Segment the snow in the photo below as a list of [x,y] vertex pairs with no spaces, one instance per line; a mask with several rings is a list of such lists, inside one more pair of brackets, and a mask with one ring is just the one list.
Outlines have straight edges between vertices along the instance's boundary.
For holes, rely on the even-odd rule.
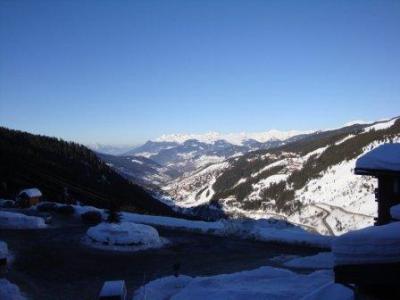
[[301,257],[297,257],[285,262],[282,266],[293,268],[316,269],[329,269],[333,268],[333,256],[332,252],[322,252],[312,256]]
[[88,229],[87,234],[88,239],[84,240],[88,244],[98,248],[114,250],[120,250],[133,251],[151,248],[157,248],[162,247],[165,241],[161,240],[156,229],[150,226],[141,224],[137,224],[129,222],[122,222],[117,224],[111,223],[101,223]]
[[256,172],[251,174],[251,177],[255,177],[268,170],[274,167],[280,166],[284,166],[288,164],[288,159],[281,159],[283,160],[279,160],[267,165]]
[[197,170],[198,169],[207,166],[211,164],[219,163],[225,160],[225,158],[223,157],[218,156],[214,155],[203,155],[199,157],[194,161]]
[[335,143],[336,146],[341,144],[346,141],[356,136],[353,134],[351,134],[342,139],[336,142]]
[[303,158],[304,161],[308,160],[310,157],[314,156],[318,157],[330,146],[323,146],[325,147],[321,147],[317,149],[306,154]]
[[383,263],[400,262],[400,222],[395,222],[386,225],[369,227],[356,231],[349,232],[337,238],[333,241],[332,251],[334,254],[334,261],[335,265],[359,264],[372,263]]
[[[225,162],[213,164],[189,174],[186,174],[177,181],[171,183],[163,188],[175,201],[175,205],[182,207],[189,207],[201,205],[209,201],[214,194],[212,186],[216,179],[223,170],[229,167],[229,163],[225,161]],[[200,195],[197,194],[203,191]]]
[[[341,299],[341,295],[351,295],[351,290],[333,283],[333,274],[329,271],[319,271],[308,274],[298,274],[288,270],[270,267],[262,267],[257,269],[229,274],[225,274],[203,277],[195,277],[183,276],[175,277],[171,276],[157,279],[148,283],[136,291],[132,300],[150,299],[155,300],[167,299],[174,300],[189,299],[193,300],[202,299],[233,299],[237,300],[246,299],[268,299],[272,300],[285,299],[318,299],[314,296],[316,291],[322,294],[330,292],[330,297],[336,296],[336,299]],[[354,299],[352,297],[344,299]]]
[[177,276],[179,277],[171,276],[165,277],[151,281],[136,291],[133,297],[133,300],[151,299],[154,300],[165,300],[169,299],[178,293],[188,285],[194,278],[183,275]]
[[[336,235],[346,231],[368,226],[373,224],[374,220],[373,218],[377,210],[377,205],[373,191],[377,186],[377,182],[373,177],[359,176],[354,175],[354,167],[356,159],[344,161],[336,165],[330,167],[321,174],[321,177],[311,180],[301,189],[296,191],[295,198],[306,205],[313,204],[316,209],[304,210],[297,220],[295,217],[293,220],[303,224],[303,221],[312,221],[308,218],[315,215],[315,210],[322,211],[317,207],[322,207],[329,214],[327,221]],[[316,229],[319,231],[323,230],[324,226],[322,225]]]
[[223,229],[223,224],[219,221],[215,222],[195,221],[184,219],[169,217],[160,216],[146,215],[132,213],[128,213],[124,212],[122,215],[122,219],[126,222],[131,222],[156,226],[160,226],[168,228],[185,230],[197,232],[206,233]]
[[394,125],[394,124],[397,120],[397,118],[395,118],[393,119],[380,122],[377,123],[371,126],[364,128],[364,132],[368,132],[372,130],[376,130],[375,131],[386,129],[389,128]]
[[340,127],[344,127],[360,124],[367,124],[372,123],[371,121],[357,120],[352,120],[354,121],[350,121],[344,124]]
[[[211,222],[190,220],[178,218],[139,214],[128,212],[121,212],[123,222],[129,222],[139,224],[143,224],[163,227],[171,229],[221,236],[233,236],[241,238],[269,242],[278,242],[288,244],[293,244],[326,248],[330,248],[331,241],[331,237],[321,235],[309,232],[299,227],[286,222],[274,219],[257,219],[259,220],[247,219],[223,220]],[[91,210],[97,210],[104,214],[104,211],[88,206],[74,206],[78,215]]]
[[39,189],[35,188],[31,188],[29,189],[25,189],[20,192],[19,195],[21,195],[25,193],[28,197],[32,198],[37,197],[41,197],[42,195],[41,191]]
[[393,205],[390,209],[391,216],[393,219],[400,220],[400,204],[394,206]]
[[120,296],[125,294],[126,293],[125,289],[125,282],[122,280],[118,280],[116,281],[109,281],[105,282],[100,292],[99,296],[101,297],[105,297]]
[[261,191],[270,187],[270,185],[284,181],[288,178],[290,174],[275,174],[263,179],[252,185],[253,190],[251,194],[247,198],[251,200],[255,199],[259,199]]
[[355,295],[354,294],[354,293],[351,289],[340,284],[336,284],[332,282],[330,282],[304,297],[300,300],[322,300],[320,299],[327,300],[353,300]]
[[142,165],[143,163],[144,162],[137,159],[131,159],[131,162],[135,163],[140,164]]
[[[247,220],[242,223],[238,221],[231,221],[236,227],[239,222],[239,232],[244,232],[238,235],[253,237],[255,240],[269,242],[277,242],[289,244],[306,245],[325,248],[330,248],[332,238],[328,236],[312,233],[284,221],[260,219],[258,220]],[[246,222],[253,225],[247,226],[246,227]]]
[[[221,236],[232,236],[244,239],[248,239],[269,242],[275,242],[325,248],[330,248],[332,237],[325,236],[307,231],[299,227],[285,221],[274,219],[243,219],[223,220],[211,222],[190,220],[179,218],[139,214],[128,212],[121,212],[122,223],[135,223],[135,225],[143,224],[147,225],[163,227],[171,229]],[[104,210],[89,206],[73,205],[76,214],[80,215],[86,212],[96,210],[105,215]],[[99,242],[107,241],[100,232]],[[106,225],[106,231],[108,230]]]
[[0,299],[3,300],[22,300],[26,298],[22,296],[20,291],[18,287],[7,280],[5,279],[0,279]]
[[141,153],[136,153],[135,156],[140,156],[146,158],[150,158],[152,156],[157,154],[157,152],[139,152]]
[[289,244],[306,245],[325,248],[330,248],[331,237],[324,236],[308,232],[301,228],[293,225],[286,222],[272,219],[268,220],[264,219],[254,220],[250,219],[240,220],[225,220],[212,222],[194,221],[169,217],[143,215],[131,213],[123,213],[123,220],[129,222],[142,223],[157,226],[161,226],[169,228],[185,230],[220,236],[233,236],[245,239],[249,239],[267,242],[277,242]]
[[47,226],[43,218],[32,216],[28,216],[23,214],[17,213],[12,212],[0,211],[0,228],[3,229],[37,229],[46,228]]
[[4,259],[7,258],[8,254],[8,248],[6,243],[0,240],[0,259]]
[[247,180],[247,178],[242,178],[238,180],[238,182],[232,187],[236,187],[241,184],[246,182]]
[[154,141],[161,142],[175,142],[181,144],[188,140],[192,140],[193,139],[203,143],[212,144],[219,140],[223,140],[232,144],[237,145],[242,145],[244,141],[251,140],[255,140],[262,143],[273,140],[280,140],[282,141],[294,136],[302,134],[310,133],[313,131],[299,131],[295,130],[287,131],[281,131],[273,129],[265,132],[251,133],[235,133],[223,134],[216,132],[210,132],[202,134],[175,134],[163,135]]
[[387,143],[389,144],[384,144],[376,148],[362,156],[357,160],[356,165],[356,169],[371,169],[375,170],[396,171],[400,171],[400,143],[392,143],[394,144]]

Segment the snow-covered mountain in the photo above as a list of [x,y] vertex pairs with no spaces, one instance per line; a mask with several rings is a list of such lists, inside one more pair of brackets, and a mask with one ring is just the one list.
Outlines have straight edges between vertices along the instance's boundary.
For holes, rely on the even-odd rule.
[[165,135],[153,141],[149,141],[143,145],[125,153],[125,156],[141,156],[152,160],[161,165],[169,168],[173,168],[179,173],[190,172],[213,163],[217,163],[232,157],[242,155],[251,151],[262,149],[267,149],[280,146],[307,136],[307,132],[293,131],[284,132],[282,131],[273,130],[263,133],[246,134],[244,133],[223,135],[218,133],[194,134]]
[[242,132],[240,133],[233,133],[223,134],[216,132],[210,132],[203,134],[177,134],[163,135],[155,140],[157,142],[172,142],[176,143],[181,144],[189,140],[196,140],[200,142],[208,144],[212,144],[222,140],[234,145],[242,146],[248,141],[253,140],[260,143],[265,143],[271,141],[283,141],[288,139],[294,136],[304,134],[310,133],[313,131],[300,131],[296,130],[286,131],[281,131],[273,129],[265,132],[251,133]]
[[233,216],[246,216],[254,218],[269,217],[278,217],[322,233],[337,234],[371,224],[376,210],[376,203],[374,199],[375,179],[367,177],[354,175],[353,171],[356,159],[362,154],[383,143],[400,142],[400,119],[395,119],[368,124],[355,124],[338,129],[318,132],[304,136],[296,141],[273,148],[255,151],[215,163],[185,174],[163,188],[175,201],[176,205],[194,210],[199,207],[208,206],[214,208],[218,207],[226,214]]

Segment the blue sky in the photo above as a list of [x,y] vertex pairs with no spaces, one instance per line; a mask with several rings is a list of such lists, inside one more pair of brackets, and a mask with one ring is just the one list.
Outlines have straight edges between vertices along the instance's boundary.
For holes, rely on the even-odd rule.
[[87,143],[135,144],[166,133],[180,133],[261,131],[273,128],[284,130],[295,129],[313,129],[333,127],[355,119],[374,120],[400,114],[400,1],[172,1],[21,1],[1,0],[0,5],[0,125]]

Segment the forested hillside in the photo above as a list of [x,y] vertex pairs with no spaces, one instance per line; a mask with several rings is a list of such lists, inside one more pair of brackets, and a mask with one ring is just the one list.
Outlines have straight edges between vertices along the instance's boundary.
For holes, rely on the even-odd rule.
[[157,163],[147,158],[140,156],[113,155],[97,153],[97,156],[109,166],[127,179],[146,187],[153,188],[161,185],[181,175],[175,169],[160,165]]
[[253,217],[266,217],[270,216],[281,217],[293,222],[309,226],[321,232],[337,233],[356,228],[371,223],[376,212],[376,204],[373,191],[376,186],[375,180],[370,177],[354,175],[353,168],[357,158],[380,144],[400,141],[400,118],[394,118],[387,121],[361,125],[354,125],[332,130],[319,132],[309,135],[302,139],[276,148],[251,152],[208,167],[178,179],[164,189],[175,199],[177,204],[188,208],[208,204],[218,204],[226,214]]
[[[230,195],[234,196],[239,200],[244,200],[253,190],[252,184],[281,172],[289,175],[285,180],[273,182],[266,188],[262,190],[259,201],[246,201],[243,205],[253,209],[257,209],[274,200],[275,210],[290,213],[299,208],[301,204],[295,197],[295,191],[304,187],[308,181],[320,177],[322,172],[343,161],[350,161],[363,153],[365,147],[374,142],[389,142],[400,135],[400,120],[396,120],[393,126],[383,130],[369,130],[364,133],[359,125],[347,127],[339,130],[329,131],[314,135],[312,139],[306,139],[275,149],[248,154],[233,163],[232,168],[222,174],[213,185],[214,190],[219,191],[212,197],[216,200]],[[293,161],[310,153],[306,160],[294,164],[290,173],[282,172],[285,167],[284,163],[271,166],[271,164],[285,158]],[[238,185],[234,186],[245,174],[248,180]],[[247,174],[242,171],[248,170]],[[317,149],[322,149],[314,153]],[[259,159],[261,155],[264,159]],[[266,166],[270,168],[262,169]],[[233,177],[236,181],[232,181]]]
[[0,197],[15,197],[19,190],[35,186],[42,190],[45,198],[52,201],[63,201],[65,187],[73,198],[86,204],[95,205],[99,207],[108,207],[112,203],[124,208],[147,213],[171,214],[170,208],[155,199],[141,187],[131,183],[113,170],[98,158],[94,152],[79,144],[58,139],[9,129],[0,126]]

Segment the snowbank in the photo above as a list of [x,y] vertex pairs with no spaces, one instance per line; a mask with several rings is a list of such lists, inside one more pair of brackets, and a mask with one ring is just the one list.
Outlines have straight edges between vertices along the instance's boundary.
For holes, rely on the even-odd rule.
[[[275,242],[325,248],[330,248],[332,237],[309,232],[288,222],[274,219],[260,219],[256,220],[250,219],[245,219],[225,220],[210,222],[189,220],[185,219],[161,216],[146,215],[126,212],[121,212],[122,221],[132,223],[163,227],[171,229],[221,236],[232,236],[247,239],[269,242]],[[95,207],[74,205],[77,214],[82,214],[88,211],[96,210],[105,215],[104,211]]]
[[0,241],[0,260],[5,259],[7,258],[8,254],[8,248],[6,243],[2,241]]
[[262,267],[258,269],[230,274],[225,274],[206,277],[195,277],[183,276],[175,277],[171,276],[158,279],[150,282],[136,291],[132,300],[150,299],[154,300],[169,299],[174,300],[189,299],[193,300],[202,299],[233,299],[237,300],[244,299],[300,299],[304,297],[309,300],[318,298],[310,298],[314,293],[322,287],[330,287],[331,297],[335,296],[337,297],[328,299],[343,299],[340,297],[346,289],[348,294],[353,293],[349,289],[333,284],[333,274],[329,271],[318,271],[307,275],[294,273],[288,270],[269,267]]
[[340,284],[336,284],[331,282],[323,286],[306,296],[300,299],[303,300],[322,300],[320,299],[327,300],[350,300],[354,299],[354,292],[350,289]]
[[315,269],[329,269],[333,268],[333,254],[330,252],[322,252],[312,256],[300,257],[294,258],[285,262],[282,266],[294,268]]
[[335,239],[333,243],[332,250],[334,257],[334,261],[335,265],[357,264],[372,263],[383,263],[400,262],[400,222],[395,222],[386,225],[370,227],[360,230],[347,233]]
[[391,216],[393,219],[400,220],[400,204],[397,205],[393,206],[392,206],[390,210]]
[[12,212],[0,211],[0,228],[3,229],[39,229],[47,227],[43,218],[32,216],[28,216],[23,214]]
[[168,217],[156,216],[142,215],[131,213],[123,213],[123,220],[129,222],[142,223],[151,225],[160,226],[177,229],[221,236],[233,236],[242,238],[268,242],[276,242],[292,244],[312,246],[326,248],[330,248],[330,245],[332,237],[311,233],[291,224],[287,222],[273,219],[262,219],[256,220],[250,219],[224,220],[212,222],[196,221]]
[[26,298],[21,295],[19,288],[15,285],[9,282],[8,280],[4,279],[0,279],[0,299],[3,300],[22,300]]
[[124,222],[118,224],[106,223],[102,223],[96,226],[89,228],[87,232],[87,242],[95,247],[99,248],[112,250],[133,251],[142,250],[144,249],[161,247],[166,241],[161,240],[157,231],[157,230],[150,226],[146,225]]
[[170,298],[177,294],[187,286],[194,278],[185,275],[181,275],[178,277],[170,276],[161,278],[150,282],[143,286],[134,293],[133,300],[151,299],[154,300],[174,299]]
[[133,213],[122,213],[122,219],[127,222],[131,222],[151,225],[164,227],[173,229],[189,231],[197,232],[202,233],[211,233],[223,228],[223,225],[221,221],[214,222],[196,221],[178,218],[159,216],[145,215]]
[[356,169],[379,170],[396,171],[400,171],[400,143],[392,143],[394,144],[387,143],[389,144],[384,144],[372,150],[359,158],[356,163]]
[[218,234],[223,235],[230,235],[267,242],[275,242],[300,245],[311,246],[326,248],[330,248],[332,237],[309,232],[299,227],[285,221],[273,219],[259,219],[257,220],[249,219],[243,220],[227,220],[221,221],[223,224],[223,228],[217,231]]

